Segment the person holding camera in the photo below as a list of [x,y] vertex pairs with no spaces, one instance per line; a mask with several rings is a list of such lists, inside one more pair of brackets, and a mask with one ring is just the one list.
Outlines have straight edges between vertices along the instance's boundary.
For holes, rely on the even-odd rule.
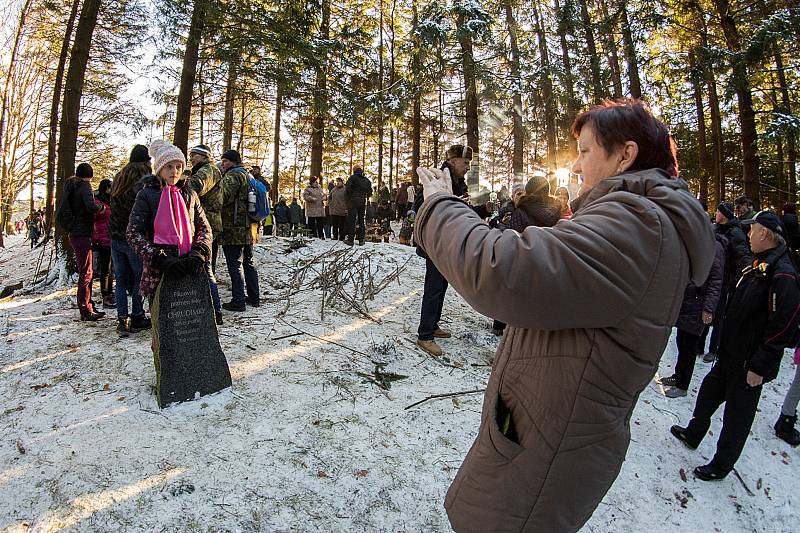
[[417,169],[426,199],[417,215],[414,238],[434,266],[476,311],[509,324],[497,351],[485,394],[480,430],[448,492],[444,504],[454,531],[577,531],[586,523],[620,472],[630,441],[630,419],[641,392],[652,380],[679,311],[687,282],[703,283],[714,258],[714,237],[704,212],[678,175],[675,145],[666,126],[639,100],[626,99],[598,104],[577,117],[572,128],[580,149],[572,170],[583,177],[582,193],[573,203],[574,217],[550,227],[526,227],[522,233],[492,229],[457,197],[449,170]]

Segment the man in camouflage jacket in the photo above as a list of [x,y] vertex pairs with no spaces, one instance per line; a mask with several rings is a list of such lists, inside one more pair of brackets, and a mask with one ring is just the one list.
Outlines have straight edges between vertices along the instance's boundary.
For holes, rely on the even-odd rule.
[[221,155],[222,177],[221,185],[223,198],[222,205],[222,231],[217,242],[222,246],[231,280],[232,300],[222,305],[222,309],[239,312],[246,310],[246,303],[254,307],[259,307],[259,287],[258,276],[253,263],[252,245],[258,242],[258,225],[248,217],[249,174],[242,165],[241,157],[236,150],[229,150]]

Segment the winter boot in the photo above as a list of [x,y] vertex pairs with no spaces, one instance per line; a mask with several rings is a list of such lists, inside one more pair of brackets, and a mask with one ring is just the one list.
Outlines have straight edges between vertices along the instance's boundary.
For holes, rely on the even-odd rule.
[[223,323],[223,316],[222,312],[215,312],[215,321],[217,325],[222,325]]
[[427,340],[417,339],[416,345],[426,352],[435,357],[441,356],[443,352],[440,346],[433,340]]
[[452,335],[449,331],[441,329],[442,328],[437,328],[433,335],[434,335],[434,338],[450,338],[453,336]]
[[102,303],[103,307],[107,309],[111,309],[116,308],[116,304],[114,295],[113,294],[109,294],[105,296],[104,295]]
[[668,398],[672,398],[687,397],[687,389],[682,389],[676,386],[669,386],[665,388],[664,394]]
[[708,363],[713,362],[716,358],[716,353],[712,352],[708,352],[703,356],[702,361]]
[[674,376],[664,377],[656,380],[658,384],[659,384],[666,387],[669,386],[675,386],[677,381],[677,380],[676,376],[672,375]]
[[800,445],[800,433],[795,427],[798,418],[796,412],[794,416],[790,416],[781,414],[774,426],[776,436],[792,446],[796,446]]
[[718,481],[723,479],[729,474],[711,463],[703,466],[699,466],[694,469],[694,473],[697,478],[706,481]]
[[144,330],[151,328],[152,324],[151,319],[146,317],[143,313],[140,315],[132,315],[130,320],[129,329],[130,333],[137,333]]
[[118,324],[116,328],[116,331],[121,339],[129,336],[130,330],[129,325],[129,321],[127,317],[122,318],[118,318]]
[[687,428],[682,427],[677,425],[673,425],[670,429],[671,434],[676,438],[682,442],[691,449],[697,449],[700,443],[694,444],[696,443],[690,441],[686,433]]

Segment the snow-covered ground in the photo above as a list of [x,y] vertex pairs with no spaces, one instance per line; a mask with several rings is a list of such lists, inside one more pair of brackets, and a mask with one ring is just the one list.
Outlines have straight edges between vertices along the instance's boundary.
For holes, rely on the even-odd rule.
[[[255,248],[262,290],[269,302],[241,314],[227,314],[219,335],[234,377],[233,389],[159,411],[151,390],[155,380],[148,332],[119,340],[111,318],[93,324],[79,323],[73,289],[18,295],[0,304],[0,531],[106,530],[190,531],[450,531],[442,504],[446,490],[477,431],[482,401],[480,393],[429,401],[408,410],[403,408],[432,394],[484,388],[497,339],[490,333],[491,320],[473,312],[452,289],[445,300],[445,326],[453,331],[453,339],[442,341],[447,357],[437,361],[414,347],[425,264],[409,248],[394,244],[369,244],[354,251],[369,254],[378,280],[411,258],[401,276],[369,303],[369,312],[379,322],[328,308],[320,319],[320,291],[305,290],[292,297],[288,312],[277,320],[297,258],[319,255],[335,244],[317,241],[295,253],[283,254],[285,242],[270,237]],[[773,436],[772,426],[794,369],[787,355],[779,378],[765,389],[751,437],[737,467],[744,484],[734,475],[717,484],[694,480],[691,470],[712,456],[721,418],[698,451],[689,451],[669,435],[668,426],[688,420],[706,364],[699,362],[689,397],[668,401],[655,381],[643,393],[632,420],[632,442],[621,474],[584,531],[797,531],[800,527],[798,465],[800,453]],[[39,256],[13,235],[0,253],[0,284],[31,280]],[[360,374],[374,374],[376,362],[385,364],[383,371],[406,375],[384,391]],[[676,355],[672,341],[662,359],[662,373],[670,373]],[[223,301],[230,294],[223,260],[219,261]]]

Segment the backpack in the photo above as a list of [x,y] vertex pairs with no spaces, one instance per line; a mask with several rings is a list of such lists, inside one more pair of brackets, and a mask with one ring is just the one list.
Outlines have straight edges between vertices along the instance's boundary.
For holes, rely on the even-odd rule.
[[72,189],[67,190],[66,185],[65,186],[65,193],[56,211],[55,220],[59,227],[66,232],[71,231],[75,221],[75,217],[72,208],[70,200]]
[[249,184],[248,197],[248,216],[251,221],[255,223],[260,223],[269,215],[270,211],[268,193],[268,189],[266,185],[247,172],[248,186]]

